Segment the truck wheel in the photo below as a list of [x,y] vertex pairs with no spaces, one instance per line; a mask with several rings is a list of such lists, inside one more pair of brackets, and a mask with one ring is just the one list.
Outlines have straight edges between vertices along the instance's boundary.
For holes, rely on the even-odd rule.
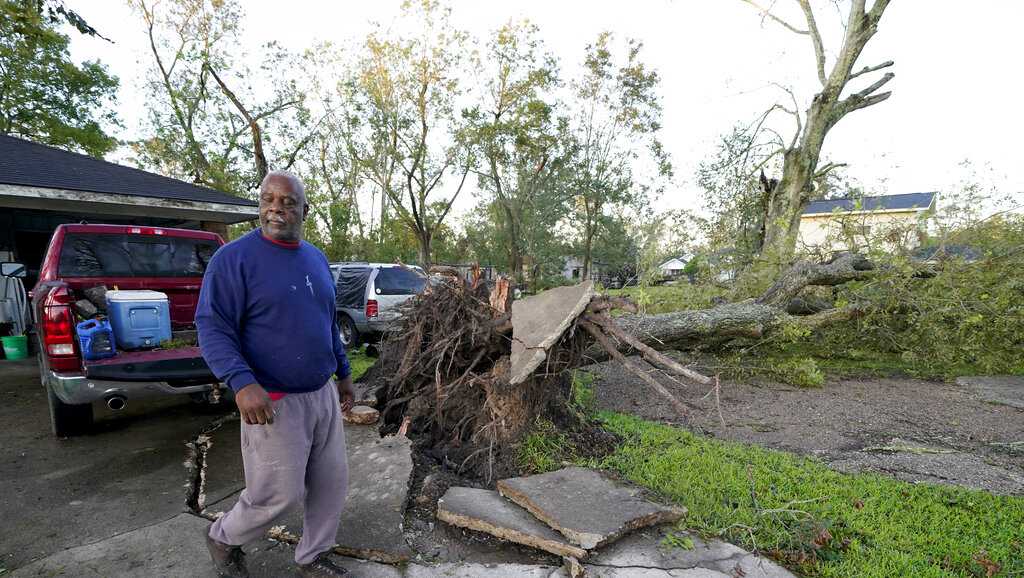
[[89,429],[93,422],[92,404],[67,404],[63,402],[55,395],[50,387],[46,387],[51,420],[52,432],[57,437],[68,437],[84,433]]
[[352,350],[359,346],[360,338],[357,328],[351,318],[346,315],[339,315],[339,326],[341,341],[347,350]]

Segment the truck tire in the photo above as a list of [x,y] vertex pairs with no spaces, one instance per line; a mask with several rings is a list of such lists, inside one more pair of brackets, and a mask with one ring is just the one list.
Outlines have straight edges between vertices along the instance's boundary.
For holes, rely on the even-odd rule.
[[50,413],[52,432],[57,437],[68,437],[85,433],[89,430],[93,422],[92,404],[67,404],[60,400],[53,392],[51,388],[47,386],[46,388]]
[[359,346],[360,340],[360,335],[354,323],[350,317],[341,313],[339,316],[339,329],[342,343],[346,350],[353,350]]

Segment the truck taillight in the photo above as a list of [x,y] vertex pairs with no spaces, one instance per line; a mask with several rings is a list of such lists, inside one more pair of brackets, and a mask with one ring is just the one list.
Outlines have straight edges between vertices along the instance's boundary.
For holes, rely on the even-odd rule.
[[156,235],[164,235],[164,231],[163,229],[148,227],[129,227],[127,231],[131,234]]
[[55,288],[46,298],[43,305],[43,344],[45,351],[49,358],[51,368],[57,371],[71,371],[79,369],[80,364],[77,358],[74,343],[73,317],[69,304],[72,299],[70,294],[66,288]]
[[365,314],[367,318],[374,317],[378,316],[379,311],[378,304],[377,300],[370,300],[366,301]]

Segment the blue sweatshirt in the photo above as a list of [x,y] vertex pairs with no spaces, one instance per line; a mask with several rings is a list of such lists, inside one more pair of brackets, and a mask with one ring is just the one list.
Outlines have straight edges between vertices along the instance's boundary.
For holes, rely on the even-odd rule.
[[326,257],[318,249],[306,242],[288,246],[268,239],[257,229],[218,249],[208,265],[204,277],[196,313],[199,344],[204,358],[216,376],[236,391],[252,383],[258,383],[269,392],[296,393],[317,391],[335,372],[341,380],[351,373],[335,318],[335,287]]

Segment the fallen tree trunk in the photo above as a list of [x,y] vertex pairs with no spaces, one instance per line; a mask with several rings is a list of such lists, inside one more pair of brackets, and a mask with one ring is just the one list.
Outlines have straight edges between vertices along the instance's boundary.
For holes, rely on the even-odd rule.
[[[723,304],[709,309],[682,311],[649,316],[631,315],[615,318],[620,327],[646,345],[658,350],[692,348],[699,345],[717,347],[736,338],[762,339],[790,323],[810,329],[854,318],[864,313],[864,308],[856,304],[838,308],[824,308],[820,304],[809,315],[796,315],[788,312],[806,310],[800,295],[806,288],[814,286],[835,286],[852,281],[866,279],[877,273],[874,265],[860,254],[843,253],[827,263],[798,262],[780,277],[761,297],[740,302]],[[588,353],[604,358],[599,350],[592,348]]]

